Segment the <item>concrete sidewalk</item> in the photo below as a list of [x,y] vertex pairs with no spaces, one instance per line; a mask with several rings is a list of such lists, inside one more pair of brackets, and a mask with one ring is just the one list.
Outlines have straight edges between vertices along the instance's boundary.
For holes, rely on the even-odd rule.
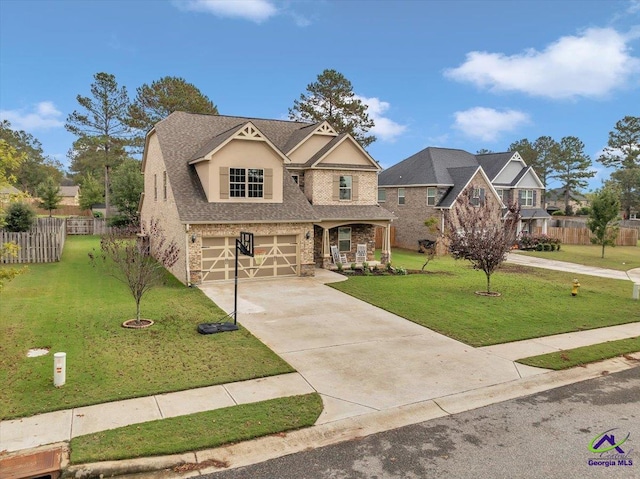
[[46,444],[67,441],[75,437],[129,425],[167,418],[282,397],[312,393],[314,389],[297,372],[282,375],[177,392],[112,402],[36,415],[25,418],[0,422],[0,451],[10,452],[37,447]]
[[640,283],[640,268],[633,269],[628,272],[583,265],[530,256],[514,252],[508,254],[507,262],[522,265],[540,268],[586,275],[596,276],[613,279],[626,280],[630,280],[636,283]]

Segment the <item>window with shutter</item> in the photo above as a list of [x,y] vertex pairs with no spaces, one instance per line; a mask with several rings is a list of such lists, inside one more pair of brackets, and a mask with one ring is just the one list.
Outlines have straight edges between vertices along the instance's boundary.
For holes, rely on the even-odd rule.
[[220,199],[229,199],[229,167],[220,167]]

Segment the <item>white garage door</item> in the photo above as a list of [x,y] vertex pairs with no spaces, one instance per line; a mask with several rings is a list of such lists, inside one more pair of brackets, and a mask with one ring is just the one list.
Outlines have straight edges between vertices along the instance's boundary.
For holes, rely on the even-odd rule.
[[[256,278],[290,276],[298,275],[299,251],[296,235],[254,236],[254,250],[256,254],[262,253],[264,257],[263,262],[258,266],[256,259],[251,257],[240,254],[239,258],[238,273],[238,278]],[[235,245],[236,237],[204,237],[202,249],[202,269],[203,281],[212,281],[234,279],[235,255]]]

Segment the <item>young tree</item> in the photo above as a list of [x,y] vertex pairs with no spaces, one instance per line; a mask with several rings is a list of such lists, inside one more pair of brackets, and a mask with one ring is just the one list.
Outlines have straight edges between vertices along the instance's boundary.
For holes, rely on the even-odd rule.
[[113,203],[117,208],[121,217],[122,215],[122,223],[134,225],[138,224],[138,208],[141,194],[144,188],[143,179],[140,168],[140,162],[132,159],[127,159],[119,166],[114,170],[112,178]]
[[122,158],[116,155],[130,143],[130,132],[125,120],[129,104],[129,100],[125,86],[119,87],[114,75],[101,72],[94,75],[94,81],[91,85],[91,91],[92,97],[86,97],[79,94],[76,98],[83,111],[75,111],[68,116],[65,128],[84,142],[90,151],[99,152],[100,166],[104,168],[105,188],[105,202],[108,216],[109,210],[109,170],[120,162]]
[[101,238],[100,252],[94,251],[88,254],[93,265],[103,267],[106,273],[126,285],[134,299],[136,304],[136,324],[141,326],[142,322],[140,311],[141,300],[146,293],[163,282],[166,274],[165,268],[170,268],[178,261],[179,249],[175,241],[168,241],[162,230],[159,226],[157,220],[152,220],[147,230],[143,230],[143,235],[146,235],[148,242],[137,236],[138,228],[115,228]]
[[335,70],[326,69],[317,77],[317,81],[308,85],[306,94],[301,94],[299,99],[294,101],[294,106],[288,110],[290,120],[316,122],[327,121],[340,133],[350,133],[364,148],[375,141],[377,137],[366,134],[374,125],[374,121],[367,115],[367,105],[363,104],[361,100],[355,98],[351,82],[340,73]]
[[49,210],[49,217],[53,216],[51,211],[57,208],[62,200],[62,196],[60,192],[60,185],[52,178],[50,177],[38,186],[37,193],[40,198],[39,204],[44,209]]
[[605,250],[605,246],[615,246],[615,240],[619,231],[618,218],[618,214],[620,210],[620,203],[618,195],[612,190],[607,187],[596,192],[593,198],[591,208],[587,222],[588,227],[595,236],[591,238],[591,242],[602,246],[602,252],[601,257],[604,258]]
[[103,187],[91,174],[88,174],[82,179],[79,194],[79,206],[84,210],[91,209],[94,204],[100,203],[104,200]]
[[570,194],[577,191],[581,188],[585,188],[588,184],[587,179],[595,176],[595,171],[591,170],[592,162],[588,155],[584,153],[584,143],[575,136],[563,137],[559,145],[557,158],[554,167],[555,173],[550,177],[557,179],[561,182],[565,195],[565,212],[569,212],[569,204]]
[[144,145],[145,135],[155,124],[175,111],[182,111],[192,113],[218,115],[218,110],[215,104],[196,87],[182,78],[178,77],[165,76],[159,80],[153,82],[149,85],[145,84],[138,88],[136,96],[133,102],[128,108],[128,114],[126,120],[127,125],[136,131],[134,138],[136,146],[141,149]]
[[491,276],[506,259],[508,253],[516,241],[518,223],[520,219],[520,208],[517,204],[509,205],[507,212],[504,216],[501,207],[493,197],[486,197],[485,201],[476,206],[472,203],[473,187],[468,187],[460,196],[454,207],[447,217],[447,230],[446,235],[449,242],[449,249],[453,259],[464,259],[470,261],[475,269],[483,271],[486,275],[487,285],[486,294],[491,295]]
[[617,168],[611,175],[612,182],[616,184],[616,188],[620,193],[621,206],[625,213],[625,217],[629,219],[632,209],[640,205],[640,117],[627,116],[616,123],[614,130],[609,133],[608,145],[604,150],[598,161],[605,166]]

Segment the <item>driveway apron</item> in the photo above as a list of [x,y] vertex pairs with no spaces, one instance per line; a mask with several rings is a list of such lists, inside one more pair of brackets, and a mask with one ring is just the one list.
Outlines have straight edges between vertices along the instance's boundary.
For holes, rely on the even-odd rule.
[[[244,281],[239,284],[238,307],[238,322],[267,345],[299,372],[315,390],[322,394],[329,417],[324,417],[325,421],[338,419],[342,417],[401,406],[518,379],[523,371],[535,373],[535,368],[518,370],[513,362],[454,340],[338,291],[322,283],[320,278],[291,278],[274,280]],[[202,291],[226,312],[232,312],[234,286],[231,282],[202,285]]]

